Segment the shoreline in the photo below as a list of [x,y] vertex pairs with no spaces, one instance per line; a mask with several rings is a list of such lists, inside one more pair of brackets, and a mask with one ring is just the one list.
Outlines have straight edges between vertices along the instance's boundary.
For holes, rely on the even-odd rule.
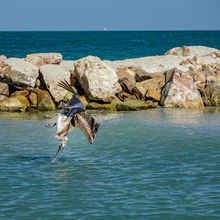
[[7,58],[3,55],[0,55],[0,111],[28,111],[32,112],[37,111],[44,111],[60,109],[63,101],[68,101],[71,97],[70,93],[57,86],[57,83],[61,80],[66,80],[77,92],[86,109],[122,111],[127,111],[144,110],[150,108],[166,107],[195,108],[204,108],[204,106],[220,106],[220,50],[202,46],[184,46],[171,49],[161,56],[154,56],[112,61],[106,60],[102,60],[94,56],[88,56],[75,61],[69,60],[63,60],[61,53],[46,53],[30,54],[23,58]]

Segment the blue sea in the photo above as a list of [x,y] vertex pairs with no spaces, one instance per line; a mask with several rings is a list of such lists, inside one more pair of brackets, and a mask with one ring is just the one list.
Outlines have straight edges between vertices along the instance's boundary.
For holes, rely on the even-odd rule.
[[[68,143],[56,163],[51,163],[59,144],[54,138],[56,128],[46,128],[45,125],[54,121],[43,118],[46,113],[0,113],[0,219],[5,220],[19,219],[23,220],[78,219],[98,220],[107,219],[141,219],[220,219],[220,108],[207,108],[199,110],[185,109],[169,109],[159,108],[144,111],[128,112],[88,111],[96,120],[101,123],[98,134],[93,145],[90,145],[81,131],[77,129],[70,133]],[[90,54],[105,59],[113,60],[164,54],[168,50],[174,47],[185,45],[201,45],[220,49],[220,31],[186,31],[178,32],[172,31],[144,32],[110,32],[0,32],[0,53],[10,57],[23,57],[27,54],[41,52],[61,52],[65,60],[75,60]]]
[[159,55],[163,55],[165,52],[174,47],[180,47],[184,45],[189,46],[198,45],[212,47],[220,49],[220,31],[104,31],[54,32],[0,32],[0,54],[6,55],[8,57],[24,57],[28,54],[32,53],[47,52],[60,52],[65,60],[75,60],[90,55],[97,56],[103,59],[115,60],[122,59],[140,57]]

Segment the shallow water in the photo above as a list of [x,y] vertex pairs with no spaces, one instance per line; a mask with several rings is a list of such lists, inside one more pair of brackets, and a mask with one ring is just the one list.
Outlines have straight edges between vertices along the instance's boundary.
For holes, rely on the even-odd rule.
[[125,113],[103,113],[91,112],[101,124],[99,132],[94,144],[90,145],[80,130],[73,131],[69,136],[69,141],[56,163],[50,163],[57,150],[58,144],[54,139],[55,128],[45,128],[44,125],[51,121],[44,119],[42,114],[11,113],[0,113],[0,138],[1,142],[0,153],[0,219],[169,219],[220,219],[220,109],[214,108],[209,108],[202,110],[164,109],[154,109],[145,111]]

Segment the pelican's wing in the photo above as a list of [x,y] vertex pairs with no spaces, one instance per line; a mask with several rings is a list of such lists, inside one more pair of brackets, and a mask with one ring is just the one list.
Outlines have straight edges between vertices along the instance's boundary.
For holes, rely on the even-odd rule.
[[77,94],[73,89],[68,83],[68,82],[64,80],[65,81],[61,81],[57,84],[61,87],[72,93],[73,95],[72,99],[65,105],[64,104],[64,108],[62,112],[61,113],[66,115],[68,117],[72,117],[76,112],[85,111],[85,109],[82,103]]
[[95,122],[94,118],[89,116],[84,112],[78,112],[80,113],[76,113],[74,116],[75,127],[77,127],[81,129],[87,138],[90,144],[92,144],[98,131],[98,128],[100,124],[96,123]]

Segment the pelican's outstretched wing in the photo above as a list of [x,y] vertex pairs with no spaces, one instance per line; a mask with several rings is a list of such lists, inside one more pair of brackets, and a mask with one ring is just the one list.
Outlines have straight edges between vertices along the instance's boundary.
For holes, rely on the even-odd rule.
[[85,109],[81,101],[78,96],[78,95],[69,84],[66,80],[62,81],[61,81],[57,84],[61,87],[72,93],[73,95],[72,99],[66,104],[63,107],[63,109],[61,113],[62,114],[66,115],[67,117],[71,117],[77,112],[85,111]]
[[92,144],[94,140],[100,124],[95,122],[94,118],[89,116],[84,112],[78,112],[80,113],[76,113],[74,116],[75,127],[77,127],[81,129],[87,138],[90,144]]

